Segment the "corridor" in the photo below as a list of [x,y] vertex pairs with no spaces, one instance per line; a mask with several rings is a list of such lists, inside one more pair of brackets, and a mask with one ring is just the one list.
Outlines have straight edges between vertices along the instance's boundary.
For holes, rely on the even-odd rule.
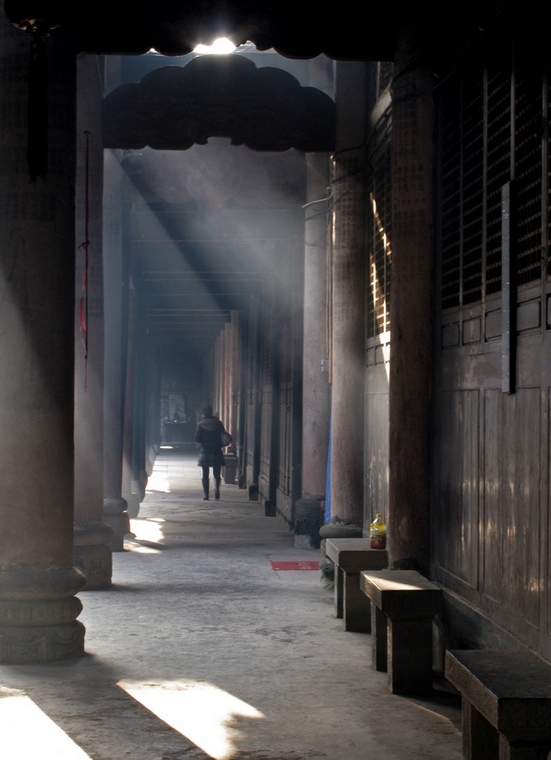
[[79,594],[85,608],[79,619],[86,625],[87,656],[78,660],[39,665],[0,665],[0,755],[3,760],[186,760],[312,760],[316,758],[340,760],[460,759],[461,753],[459,700],[442,693],[420,700],[393,696],[387,691],[385,674],[377,673],[370,666],[370,636],[343,632],[333,613],[332,592],[321,588],[317,570],[273,570],[271,562],[318,561],[318,552],[293,547],[294,537],[279,518],[265,518],[259,503],[247,501],[247,492],[234,485],[222,485],[221,501],[203,501],[195,452],[161,451],[149,480],[147,494],[122,553],[114,553],[113,588]]

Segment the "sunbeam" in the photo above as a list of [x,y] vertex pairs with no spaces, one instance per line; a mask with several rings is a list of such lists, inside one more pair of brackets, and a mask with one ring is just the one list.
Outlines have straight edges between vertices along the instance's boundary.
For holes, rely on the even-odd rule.
[[179,681],[153,681],[147,682],[120,680],[117,685],[158,717],[192,742],[214,760],[230,760],[237,749],[237,742],[242,733],[234,726],[239,718],[259,719],[266,717],[255,708],[221,689],[209,683],[183,680]]
[[2,728],[2,738],[3,756],[12,760],[28,760],[33,757],[42,760],[92,760],[88,754],[83,750],[28,697],[20,693],[14,696],[10,695],[0,698],[0,724]]

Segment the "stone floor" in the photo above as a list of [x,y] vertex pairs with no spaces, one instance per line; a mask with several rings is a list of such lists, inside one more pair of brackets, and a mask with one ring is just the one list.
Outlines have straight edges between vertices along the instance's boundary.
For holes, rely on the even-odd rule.
[[75,661],[36,666],[0,666],[0,757],[4,760],[188,760],[365,760],[370,757],[379,760],[461,760],[460,706],[456,697],[437,692],[428,699],[396,697],[387,692],[386,675],[371,670],[369,634],[345,633],[334,616],[332,592],[321,587],[317,570],[273,571],[270,560],[318,560],[316,551],[294,548],[293,538],[279,518],[265,518],[259,504],[247,501],[247,491],[226,485],[219,501],[202,501],[195,454],[163,450],[157,459],[145,499],[124,552],[114,554],[113,589],[81,593],[88,656]]

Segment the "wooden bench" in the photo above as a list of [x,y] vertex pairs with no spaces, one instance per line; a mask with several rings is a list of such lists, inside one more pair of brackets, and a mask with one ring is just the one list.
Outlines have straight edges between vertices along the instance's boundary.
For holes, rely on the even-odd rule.
[[377,670],[388,672],[389,691],[396,694],[420,694],[432,691],[432,619],[442,608],[442,590],[416,571],[383,570],[362,572],[360,576],[360,588],[371,602],[372,622],[371,626],[373,667]]
[[335,565],[334,597],[336,618],[343,618],[343,626],[345,631],[361,632],[371,632],[371,621],[370,602],[361,591],[359,579],[361,570],[376,570],[386,568],[388,564],[388,550],[371,549],[369,538],[326,539],[325,552]]
[[523,651],[455,650],[446,652],[445,675],[462,695],[463,731],[463,753],[465,760],[546,760],[551,749],[551,667],[532,653]]

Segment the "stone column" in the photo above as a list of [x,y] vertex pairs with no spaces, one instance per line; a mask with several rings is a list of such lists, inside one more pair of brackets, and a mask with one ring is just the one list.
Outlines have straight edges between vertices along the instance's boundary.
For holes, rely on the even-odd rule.
[[233,442],[224,452],[225,465],[224,470],[224,482],[232,485],[236,483],[238,460],[237,454],[238,434],[238,428],[237,419],[240,375],[239,354],[239,323],[240,317],[238,311],[231,311],[231,322],[226,325],[225,332],[225,353],[223,383],[224,381],[225,411],[222,420],[227,430],[233,437]]
[[415,33],[410,31],[402,33],[398,44],[394,67],[392,118],[392,238],[391,331],[389,406],[389,454],[390,464],[388,534],[389,561],[398,567],[419,569],[427,573],[429,540],[428,519],[429,496],[428,487],[428,443],[431,325],[431,292],[433,207],[432,194],[433,153],[432,72],[419,59],[419,47]]
[[365,90],[365,65],[353,63],[338,63],[337,68],[337,147],[332,166],[333,220],[332,270],[331,376],[332,392],[331,427],[331,522],[344,527],[347,535],[361,535],[363,518],[364,365],[365,326],[364,321],[365,287],[364,279],[365,239],[365,171],[363,161]]
[[212,375],[213,379],[212,392],[212,400],[207,402],[213,407],[214,414],[222,416],[223,410],[223,375],[225,338],[225,327],[217,337],[214,345]]
[[229,409],[230,415],[227,424],[227,428],[235,438],[231,448],[232,454],[236,455],[237,447],[238,423],[238,413],[240,366],[240,342],[239,340],[241,316],[239,311],[235,310],[231,312],[231,384],[229,396]]
[[231,412],[233,385],[233,325],[231,321],[225,325],[224,336],[224,363],[222,369],[222,389],[223,403],[220,412],[225,425],[231,430],[232,421]]
[[319,529],[322,518],[322,503],[325,497],[330,405],[330,389],[328,380],[327,311],[327,189],[329,185],[329,161],[327,155],[310,154],[307,158],[307,202],[305,212],[305,234],[303,322],[304,326],[303,356],[302,441],[302,493],[295,505],[295,545],[316,546],[319,542]]
[[148,478],[146,467],[146,415],[147,393],[147,380],[146,311],[144,295],[140,290],[135,291],[135,314],[136,336],[134,346],[134,370],[132,374],[134,405],[133,411],[132,450],[132,477],[131,492],[137,496],[139,503],[144,500],[147,486]]
[[160,410],[161,389],[160,384],[160,374],[157,351],[148,334],[146,345],[146,392],[145,415],[145,435],[146,451],[145,466],[147,478],[151,476],[159,449],[161,439]]
[[79,103],[77,117],[76,245],[75,374],[75,496],[74,563],[87,577],[86,589],[108,588],[111,584],[112,570],[112,555],[108,545],[113,535],[112,529],[103,522],[103,350],[102,202],[103,152],[102,127],[102,96],[97,56],[79,55],[77,59],[77,86],[79,91],[87,94]]
[[123,440],[123,365],[122,346],[123,337],[122,273],[121,193],[121,167],[118,152],[109,150],[104,153],[104,241],[103,245],[104,289],[104,344],[105,348],[104,375],[104,457],[103,466],[104,488],[104,521],[115,531],[111,546],[114,551],[124,551],[124,535],[130,532],[130,527],[126,501],[122,496]]
[[74,353],[75,133],[76,99],[74,51],[61,29],[46,39],[49,104],[44,103],[48,122],[48,173],[31,182],[27,161],[28,72],[30,37],[12,27],[0,10],[0,86],[2,90],[2,168],[0,182],[0,428],[3,437],[0,452],[0,659],[2,663],[47,661],[81,656],[84,649],[84,627],[76,619],[83,607],[75,595],[86,582],[81,572],[73,567],[73,415]]
[[136,311],[136,295],[132,283],[128,284],[128,302],[126,307],[128,323],[127,333],[125,339],[127,343],[126,354],[126,363],[124,369],[124,403],[122,483],[122,494],[127,504],[127,511],[130,518],[136,518],[139,512],[140,504],[140,499],[136,490],[138,483],[133,480],[134,472],[133,468],[134,464],[135,404],[136,338],[135,339],[137,318]]

